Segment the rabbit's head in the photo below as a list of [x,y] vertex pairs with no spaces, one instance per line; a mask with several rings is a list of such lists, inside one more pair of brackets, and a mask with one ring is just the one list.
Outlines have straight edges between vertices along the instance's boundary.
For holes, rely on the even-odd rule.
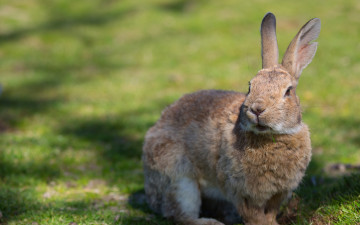
[[296,93],[296,89],[301,72],[311,61],[317,49],[317,43],[313,41],[318,37],[320,30],[320,20],[317,18],[311,20],[302,27],[290,44],[284,56],[282,63],[278,65],[278,49],[276,37],[276,23],[275,16],[271,13],[267,13],[264,18],[261,25],[262,53],[262,61],[263,67],[249,83],[249,91],[245,100],[240,110],[240,127],[244,130],[259,133],[290,134],[295,133],[301,129],[301,109],[299,99]]

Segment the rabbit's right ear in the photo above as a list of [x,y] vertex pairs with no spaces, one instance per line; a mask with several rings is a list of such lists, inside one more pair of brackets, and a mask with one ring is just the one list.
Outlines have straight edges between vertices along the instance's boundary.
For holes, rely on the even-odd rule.
[[262,59],[262,67],[263,69],[272,67],[273,66],[278,64],[278,59],[279,55],[277,42],[276,33],[276,20],[275,15],[269,12],[264,17],[261,24],[261,30],[260,28],[261,37],[261,41],[262,47],[261,51]]
[[294,38],[288,47],[286,51],[282,62],[282,66],[287,69],[289,73],[297,79],[299,79],[302,71],[312,60],[315,54],[317,47],[317,42],[311,42],[318,38],[320,31],[321,26],[320,19],[314,18],[309,21],[302,27],[298,33]]

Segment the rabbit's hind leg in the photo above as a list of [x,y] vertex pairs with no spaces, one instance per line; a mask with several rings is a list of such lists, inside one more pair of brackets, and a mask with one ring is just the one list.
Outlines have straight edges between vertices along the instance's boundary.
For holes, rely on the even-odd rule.
[[159,171],[151,169],[146,165],[144,165],[144,172],[145,182],[144,187],[146,195],[146,199],[151,209],[155,212],[159,214],[162,214],[163,197],[163,194],[166,189],[170,184],[170,178],[160,173]]
[[195,180],[187,177],[182,177],[173,182],[169,187],[166,192],[163,206],[162,211],[164,216],[169,218],[173,218],[177,224],[196,225],[222,225],[224,224],[214,219],[204,218],[199,218],[200,209],[201,203],[201,194],[198,185]]

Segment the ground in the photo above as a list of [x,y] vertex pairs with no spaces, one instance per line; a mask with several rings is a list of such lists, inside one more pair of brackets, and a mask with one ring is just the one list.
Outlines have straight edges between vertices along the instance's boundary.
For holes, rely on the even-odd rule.
[[149,211],[144,199],[141,148],[145,132],[158,119],[163,108],[184,94],[202,89],[222,89],[246,92],[249,81],[261,67],[259,26],[263,16],[270,10],[276,15],[279,47],[282,55],[290,41],[303,24],[313,17],[319,17],[322,22],[318,51],[313,61],[304,71],[297,89],[303,108],[303,120],[310,126],[313,149],[313,158],[303,182],[296,192],[290,207],[286,209],[279,220],[283,223],[304,224],[360,224],[360,176],[355,165],[360,163],[360,44],[360,2],[355,0],[322,2],[309,0],[300,1],[172,0],[123,1],[105,0],[77,1],[63,0],[36,0],[18,1],[2,0],[0,10],[0,80],[2,92],[0,98],[0,224],[172,224]]

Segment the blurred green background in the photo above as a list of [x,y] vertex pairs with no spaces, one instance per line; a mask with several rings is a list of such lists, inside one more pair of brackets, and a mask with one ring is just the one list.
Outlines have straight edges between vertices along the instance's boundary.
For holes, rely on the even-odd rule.
[[307,224],[360,224],[360,176],[351,170],[327,169],[333,163],[350,163],[356,166],[360,161],[360,1],[354,0],[253,1],[179,0],[77,0],[0,0],[0,82],[2,86],[0,107],[0,224],[172,224],[160,217],[153,215],[144,202],[141,148],[145,132],[157,121],[163,108],[184,94],[202,89],[225,89],[246,92],[248,82],[261,67],[259,26],[265,13],[271,10],[277,17],[277,32],[281,56],[302,25],[315,16],[322,20],[318,51],[313,61],[303,72],[297,91],[302,103],[304,121],[309,125],[312,134],[313,158],[304,181],[296,193],[297,204],[282,215],[282,223]]

